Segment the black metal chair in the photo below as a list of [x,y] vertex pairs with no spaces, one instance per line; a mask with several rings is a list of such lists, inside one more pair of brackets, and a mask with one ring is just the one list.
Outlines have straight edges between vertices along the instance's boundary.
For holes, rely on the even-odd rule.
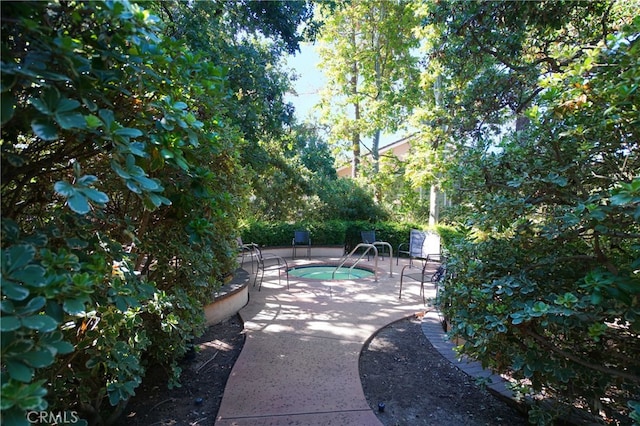
[[412,279],[420,282],[420,294],[423,299],[423,304],[426,305],[426,301],[424,287],[425,283],[429,282],[433,284],[437,291],[440,284],[444,279],[446,274],[446,266],[444,260],[440,254],[430,254],[423,259],[421,267],[414,268],[411,264],[404,266],[401,272],[399,295],[399,299],[401,300],[403,284],[406,279]]
[[258,289],[260,292],[264,276],[265,271],[278,271],[278,282],[280,285],[282,271],[286,272],[285,273],[287,286],[287,290],[289,290],[289,279],[288,274],[289,268],[287,262],[283,257],[273,254],[267,253],[263,254],[261,249],[256,244],[254,251],[257,262],[258,269],[255,275],[254,280],[253,287],[255,287],[259,274],[260,276],[260,281]]
[[292,258],[295,259],[296,253],[296,248],[299,246],[306,246],[307,250],[307,256],[310,260],[311,239],[309,230],[298,230],[294,232],[294,237],[292,241],[292,245],[293,251]]
[[[376,238],[376,231],[374,230],[371,230],[367,231],[361,231],[361,238],[363,243],[370,244],[374,244],[379,241]],[[384,258],[384,252],[381,253],[381,256],[383,260]],[[369,255],[367,255],[367,260],[369,260]]]
[[253,264],[255,256],[255,250],[258,246],[254,243],[243,243],[242,238],[237,236],[238,251],[241,258],[241,268],[244,264],[244,259],[248,256],[251,263],[251,272],[254,273],[254,268]]

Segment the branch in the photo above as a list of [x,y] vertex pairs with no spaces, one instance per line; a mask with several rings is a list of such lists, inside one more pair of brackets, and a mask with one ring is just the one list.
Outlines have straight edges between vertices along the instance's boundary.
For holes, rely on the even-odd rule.
[[541,92],[542,92],[543,88],[539,87],[537,87],[530,96],[529,96],[524,100],[523,100],[515,111],[516,114],[520,114],[537,95]]
[[579,260],[590,261],[594,261],[598,259],[594,256],[588,255],[576,255],[572,256],[567,256],[555,257],[547,262],[539,262],[528,266],[522,269],[524,271],[528,271],[536,268],[542,266],[546,265],[550,263],[556,263],[564,261],[574,261]]
[[640,377],[633,374],[622,371],[612,369],[599,365],[591,363],[561,349],[550,343],[542,336],[528,329],[524,329],[526,335],[530,336],[544,347],[557,354],[567,359],[587,368],[612,376],[620,377],[634,382],[640,383]]

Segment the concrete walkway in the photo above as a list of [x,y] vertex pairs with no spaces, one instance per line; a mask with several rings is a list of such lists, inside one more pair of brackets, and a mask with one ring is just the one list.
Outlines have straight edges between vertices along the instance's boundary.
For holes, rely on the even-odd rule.
[[[277,275],[265,276],[261,291],[251,287],[249,302],[240,312],[245,327],[246,339],[243,349],[232,370],[215,424],[220,426],[231,425],[381,425],[365,398],[360,381],[358,364],[360,352],[367,340],[379,329],[397,320],[426,311],[419,293],[419,282],[409,281],[403,288],[403,299],[398,299],[399,277],[403,262],[397,267],[393,261],[393,277],[389,277],[389,260],[379,262],[378,282],[372,279],[336,281],[308,280],[290,278],[290,291],[283,280],[279,285]],[[443,341],[443,334],[436,314],[427,313],[423,322],[425,333],[429,339],[441,346],[444,352],[451,352],[452,344]],[[436,296],[433,287],[427,286],[427,298]],[[317,262],[295,261],[297,265]],[[326,262],[334,262],[338,259],[321,259]],[[365,262],[366,267],[374,262]]]

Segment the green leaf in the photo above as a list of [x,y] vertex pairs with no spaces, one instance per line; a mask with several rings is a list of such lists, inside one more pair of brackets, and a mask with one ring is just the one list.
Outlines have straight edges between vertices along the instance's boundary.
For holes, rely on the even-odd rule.
[[98,181],[97,177],[93,175],[85,175],[78,179],[78,185],[86,186],[90,186]]
[[160,122],[161,125],[163,129],[169,131],[173,131],[175,127],[173,124],[168,121],[167,121],[166,117],[163,117]]
[[32,264],[33,265],[28,265],[21,269],[12,273],[11,278],[15,280],[23,283],[31,287],[41,287],[47,284],[46,283],[44,278],[45,272],[46,272],[44,268],[38,265]]
[[13,246],[6,250],[3,250],[3,268],[10,272],[23,267],[30,263],[35,257],[35,250],[34,246],[21,244]]
[[105,109],[100,109],[98,114],[105,124],[105,126],[108,130],[112,130],[111,129],[115,120],[113,111]]
[[143,191],[140,188],[136,183],[130,180],[129,179],[126,183],[128,189],[133,192],[137,194],[142,194]]
[[174,153],[168,149],[164,148],[163,147],[160,151],[161,154],[163,158],[167,159],[174,158]]
[[611,204],[614,205],[621,206],[629,204],[634,200],[634,198],[631,194],[627,193],[623,193],[621,192],[611,197]]
[[71,315],[77,315],[83,313],[85,310],[85,306],[86,298],[80,298],[78,299],[68,299],[64,301],[63,306],[64,311]]
[[31,366],[35,368],[43,368],[48,366],[52,364],[55,360],[54,354],[47,349],[37,350],[28,352],[22,355],[22,359],[28,363]]
[[76,190],[73,185],[68,182],[64,181],[59,181],[54,184],[54,189],[56,193],[65,197],[69,197],[75,194]]
[[28,328],[42,332],[49,332],[55,330],[59,324],[55,320],[47,315],[32,315],[34,316],[25,317],[21,319],[22,325]]
[[129,137],[134,138],[141,136],[145,133],[137,129],[131,128],[121,128],[114,131],[114,134],[121,136]]
[[144,190],[149,191],[155,191],[161,189],[160,185],[154,180],[151,179],[144,176],[140,176],[138,177],[134,177],[134,179]]
[[145,144],[141,142],[136,142],[129,144],[129,151],[130,153],[139,157],[147,157],[147,154],[145,150]]
[[136,159],[133,155],[129,154],[126,159],[126,163],[127,171],[132,177],[139,176],[145,176],[146,174],[144,170],[140,166],[136,165]]
[[57,122],[61,128],[66,130],[71,129],[82,129],[86,128],[86,121],[84,116],[79,112],[66,112],[62,113],[56,113],[55,118]]
[[23,241],[37,247],[43,247],[48,243],[48,239],[46,235],[41,233],[37,233],[37,234],[30,235],[23,239],[25,240]]
[[95,189],[91,188],[85,188],[80,191],[93,202],[97,204],[103,205],[109,201],[109,197],[104,193]]
[[74,352],[75,348],[72,344],[66,341],[60,341],[56,342],[49,343],[46,345],[53,347],[55,350],[57,354],[68,354]]
[[10,316],[3,316],[1,317],[0,318],[0,331],[4,332],[13,331],[14,331],[20,328],[21,324],[20,320],[16,317]]
[[87,241],[77,238],[67,238],[66,237],[65,242],[69,248],[74,249],[83,249],[87,247],[88,247],[89,243]]
[[60,323],[61,322],[63,321],[64,316],[64,312],[60,304],[52,300],[49,300],[48,302],[45,310],[46,314],[53,318]]
[[111,167],[113,171],[115,171],[118,176],[123,179],[130,179],[132,176],[128,173],[114,160],[112,160],[111,163]]
[[[6,364],[7,366],[7,371],[12,379],[25,383],[30,383],[33,377],[34,369],[30,367],[19,361],[13,360],[8,360]],[[5,391],[3,388],[3,394]]]
[[10,299],[18,301],[22,301],[28,297],[30,293],[28,289],[14,282],[2,279],[2,293]]
[[49,109],[49,106],[42,100],[38,98],[30,98],[29,103],[35,107],[39,112],[45,115],[51,115],[53,114],[53,110]]
[[65,98],[66,99],[61,99],[57,106],[56,107],[56,112],[60,113],[63,112],[68,112],[78,108],[81,105],[79,101],[71,99]]
[[14,314],[15,312],[15,305],[9,300],[3,300],[1,301],[0,302],[0,311],[5,313],[8,314]]
[[21,316],[31,314],[38,311],[43,307],[44,307],[46,303],[46,299],[42,296],[36,296],[30,300],[26,305],[17,309],[17,314]]
[[87,115],[89,116],[84,116],[85,122],[87,127],[91,129],[95,129],[102,126],[103,124],[102,120],[100,120],[97,116],[93,115]]
[[34,119],[31,123],[32,129],[36,136],[46,141],[52,141],[58,138],[57,130],[55,126],[49,121],[42,119]]
[[71,210],[79,214],[87,214],[90,210],[90,206],[85,196],[76,192],[72,196],[68,198],[67,203]]

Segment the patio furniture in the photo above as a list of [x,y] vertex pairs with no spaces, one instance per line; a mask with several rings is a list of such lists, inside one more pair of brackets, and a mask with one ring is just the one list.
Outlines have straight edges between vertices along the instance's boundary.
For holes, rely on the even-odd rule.
[[257,248],[257,244],[253,243],[244,244],[241,237],[237,237],[238,251],[241,258],[241,267],[243,266],[245,257],[248,256],[251,262],[251,272],[254,273],[253,259],[254,261],[255,248]]
[[[381,243],[381,241],[376,240],[376,231],[374,230],[370,230],[368,231],[361,231],[361,238],[363,243],[376,245],[376,243]],[[380,253],[380,251],[379,254],[381,254],[382,259],[384,260],[384,252]],[[369,260],[369,254],[367,254],[367,260]],[[380,246],[384,246],[383,244],[379,244]]]
[[291,258],[295,259],[296,253],[296,248],[299,246],[306,246],[307,250],[307,256],[310,260],[311,239],[309,230],[298,230],[294,232],[294,237],[292,241],[293,253]]
[[440,284],[444,279],[446,272],[446,267],[442,257],[440,254],[431,254],[426,256],[423,260],[421,267],[414,268],[411,264],[404,266],[401,272],[399,295],[399,299],[401,299],[402,293],[403,282],[408,279],[412,279],[420,282],[420,295],[423,299],[423,304],[426,304],[424,285],[429,282],[435,286],[437,292]]
[[398,246],[396,266],[397,264],[398,266],[400,254],[405,254],[409,256],[410,261],[410,265],[412,265],[414,259],[424,260],[430,254],[440,254],[440,237],[436,232],[428,231],[423,231],[414,229],[410,231],[409,243],[403,243]]
[[282,270],[285,272],[287,287],[287,291],[289,288],[289,278],[288,274],[289,268],[287,262],[283,257],[269,253],[264,253],[256,244],[254,250],[254,251],[257,262],[258,270],[255,275],[253,286],[254,288],[260,274],[260,281],[258,289],[260,292],[264,276],[265,271],[278,271],[278,283],[281,283]]

